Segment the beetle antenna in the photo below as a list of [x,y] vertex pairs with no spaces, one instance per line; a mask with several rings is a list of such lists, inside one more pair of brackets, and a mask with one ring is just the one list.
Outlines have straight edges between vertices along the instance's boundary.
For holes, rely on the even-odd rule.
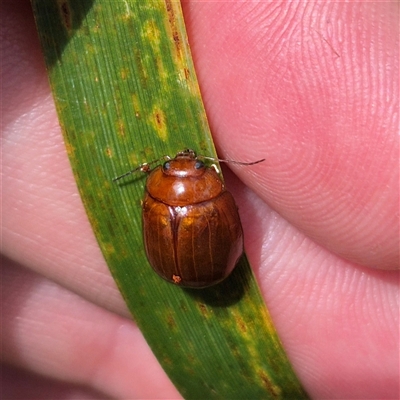
[[264,159],[266,158],[251,162],[243,162],[232,160],[222,159],[204,156],[197,156],[200,158],[206,159],[208,160],[221,162],[230,163],[247,166],[254,165],[262,162],[266,160]]
[[141,170],[139,171],[145,172],[149,172],[150,168],[150,164],[151,165],[160,161],[161,160],[168,160],[172,159],[168,156],[164,156],[160,158],[152,161],[148,163],[145,163],[141,164],[137,167],[123,174],[112,179],[113,183],[114,182],[123,178],[134,173],[135,172]]
[[142,170],[143,172],[144,168],[149,164],[144,163],[137,167],[132,170],[129,171],[123,174],[112,179],[113,183],[114,182],[127,176],[139,170]]

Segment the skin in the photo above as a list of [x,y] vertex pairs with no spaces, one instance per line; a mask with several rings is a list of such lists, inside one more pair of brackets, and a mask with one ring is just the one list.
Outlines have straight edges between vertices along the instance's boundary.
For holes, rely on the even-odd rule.
[[[213,134],[221,157],[245,161],[267,158],[264,163],[248,168],[231,165],[237,177],[227,171],[227,183],[238,204],[245,234],[245,247],[284,347],[303,385],[313,398],[363,399],[393,399],[399,397],[399,226],[398,103],[399,7],[397,2],[311,2],[292,3],[262,2],[185,2],[183,6],[192,50]],[[68,161],[49,88],[29,2],[5,0],[1,3],[2,87],[2,289],[3,397],[82,399],[117,398],[181,398],[160,367],[130,316],[105,264],[80,201]]]

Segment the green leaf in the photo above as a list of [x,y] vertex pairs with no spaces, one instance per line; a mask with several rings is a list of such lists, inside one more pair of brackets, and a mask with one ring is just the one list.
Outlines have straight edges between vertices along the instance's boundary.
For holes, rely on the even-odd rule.
[[86,211],[111,272],[135,320],[162,366],[185,398],[210,399],[214,398],[231,399],[306,398],[282,348],[245,256],[227,280],[216,286],[202,290],[183,289],[161,280],[152,270],[145,256],[141,228],[141,200],[144,191],[145,175],[140,173],[128,177],[121,183],[113,183],[111,179],[139,165],[190,147],[201,154],[213,157],[215,153],[189,49],[180,5],[178,1],[89,0],[32,0],[33,7],[53,93],[70,160]]

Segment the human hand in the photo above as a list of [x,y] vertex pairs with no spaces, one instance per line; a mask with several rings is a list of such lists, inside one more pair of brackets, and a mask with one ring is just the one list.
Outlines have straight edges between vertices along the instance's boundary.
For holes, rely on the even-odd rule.
[[[239,206],[245,234],[245,247],[284,346],[306,390],[315,398],[398,398],[398,272],[377,269],[398,269],[398,90],[398,7],[391,3],[303,3],[187,2],[183,4],[194,58],[211,126],[221,157],[245,161],[266,157],[253,175],[250,168],[232,167],[245,184],[228,175],[227,180]],[[58,124],[28,2],[2,2],[3,87],[3,253],[7,258],[2,264],[3,288],[3,361],[47,378],[44,395],[42,378],[28,379],[25,373],[10,370],[8,390],[28,390],[23,397],[63,397],[175,398],[179,396],[158,364],[130,316],[109,273],[89,225],[74,182]]]

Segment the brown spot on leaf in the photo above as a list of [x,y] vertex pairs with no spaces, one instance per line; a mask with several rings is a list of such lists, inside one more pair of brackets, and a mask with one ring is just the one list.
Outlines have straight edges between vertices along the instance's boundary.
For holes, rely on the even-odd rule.
[[182,57],[182,43],[177,26],[177,22],[174,10],[174,7],[171,0],[165,0],[166,8],[168,16],[168,20],[170,29],[171,31],[173,40],[175,45],[176,53],[177,56],[181,61]]
[[246,333],[247,331],[247,327],[245,323],[241,318],[237,317],[235,317],[237,325],[241,332]]
[[281,392],[280,388],[275,385],[271,382],[270,377],[263,371],[262,370],[259,374],[259,375],[265,386],[268,392],[269,393],[273,396],[271,397],[277,398],[280,396]]
[[65,0],[62,0],[58,2],[59,10],[62,22],[66,29],[66,30],[70,31],[72,27],[72,12],[70,8],[69,2]]
[[167,137],[167,129],[166,118],[164,113],[162,109],[156,106],[153,110],[152,118],[152,123],[160,139],[165,140]]
[[200,303],[198,305],[200,309],[201,312],[204,316],[208,314],[207,307],[204,305],[206,304]]
[[184,68],[185,79],[188,80],[190,79],[190,72],[188,68]]
[[157,125],[161,127],[162,123],[162,118],[160,113],[156,113],[155,118],[156,116],[156,121]]

